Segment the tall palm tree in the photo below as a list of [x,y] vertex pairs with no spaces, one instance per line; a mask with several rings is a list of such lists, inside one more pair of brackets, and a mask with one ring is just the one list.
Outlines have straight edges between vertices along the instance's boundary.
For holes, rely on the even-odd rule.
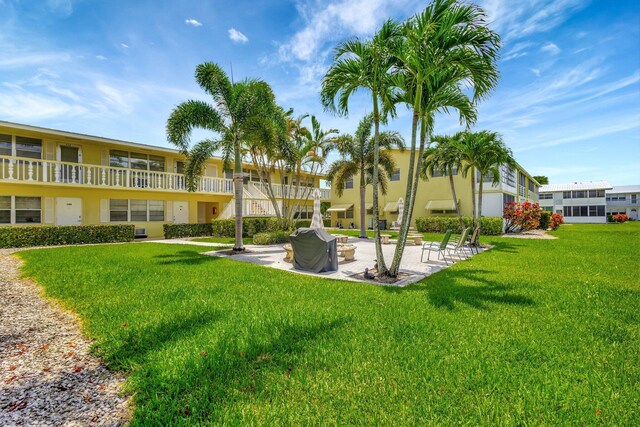
[[[189,191],[195,191],[207,160],[219,149],[222,153],[225,166],[234,161],[234,172],[233,176],[234,188],[236,229],[234,251],[243,251],[242,230],[242,207],[243,179],[242,166],[243,144],[272,134],[270,127],[274,118],[279,114],[274,95],[269,85],[262,80],[246,79],[239,82],[232,82],[223,70],[214,63],[206,62],[196,66],[195,77],[199,86],[213,98],[213,104],[197,100],[188,100],[175,107],[167,121],[166,129],[168,141],[177,146],[186,157],[185,175]],[[205,139],[191,146],[190,141],[191,132],[195,127],[213,132],[215,136],[211,139]]]
[[360,238],[366,238],[366,206],[365,202],[366,186],[373,183],[373,177],[376,160],[379,167],[383,171],[379,171],[378,182],[382,194],[386,194],[389,176],[393,174],[396,169],[396,164],[390,150],[394,148],[404,149],[404,142],[401,136],[396,132],[383,132],[379,134],[379,146],[382,150],[375,150],[375,138],[370,137],[374,121],[374,114],[369,114],[361,120],[354,135],[340,135],[336,141],[336,146],[341,158],[330,165],[327,174],[327,180],[336,191],[337,195],[341,197],[347,181],[359,174],[360,218]]
[[[435,0],[423,11],[405,22],[403,42],[397,45],[396,55],[399,61],[395,78],[396,85],[402,89],[398,101],[407,103],[413,111],[412,124],[411,150],[406,193],[406,214],[401,224],[395,253],[389,274],[395,277],[398,273],[413,213],[424,149],[428,144],[433,128],[436,113],[457,109],[460,114],[460,120],[468,125],[476,120],[475,104],[489,93],[498,82],[497,53],[500,45],[499,36],[488,28],[485,13],[478,6],[451,0]],[[472,88],[472,99],[467,98],[464,87]],[[418,131],[420,135],[420,145],[416,156],[416,146]]]
[[[472,222],[474,226],[481,226],[482,204],[484,177],[491,176],[493,185],[499,184],[500,180],[500,169],[502,165],[506,165],[512,168],[515,167],[515,162],[512,152],[504,143],[501,137],[498,133],[484,130],[476,132],[466,132],[459,138],[457,142],[460,159],[463,163],[462,174],[465,177],[471,173],[472,204]],[[478,201],[476,210],[476,171],[478,175]]]
[[427,180],[437,172],[444,176],[447,176],[449,181],[456,213],[462,230],[466,227],[462,217],[455,187],[454,172],[461,171],[462,165],[456,142],[463,132],[458,132],[455,136],[438,135],[432,136],[431,141],[438,145],[427,148],[423,155],[423,160],[421,170],[421,178]]
[[369,40],[362,40],[355,38],[339,44],[335,52],[334,61],[322,80],[321,100],[325,108],[343,115],[347,115],[349,100],[354,93],[362,88],[368,91],[372,101],[374,124],[374,157],[372,174],[373,196],[373,217],[377,266],[378,275],[387,275],[387,269],[382,250],[379,225],[378,190],[379,172],[380,122],[385,119],[388,114],[394,115],[395,111],[393,101],[395,88],[391,78],[393,69],[397,64],[397,59],[392,55],[401,33],[400,25],[389,19],[383,25],[381,29]]

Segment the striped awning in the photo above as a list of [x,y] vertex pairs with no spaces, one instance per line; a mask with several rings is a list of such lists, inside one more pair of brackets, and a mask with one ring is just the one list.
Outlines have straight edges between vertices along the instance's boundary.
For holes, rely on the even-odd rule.
[[[453,200],[449,199],[443,200],[429,200],[425,207],[426,210],[435,210],[439,211],[444,210],[455,210],[455,205]],[[458,202],[459,204],[459,199]]]
[[327,212],[344,212],[353,208],[353,204],[336,204],[338,205],[333,205],[327,209]]
[[395,213],[398,212],[398,202],[396,201],[394,202],[388,202],[385,206],[383,210],[385,212]]

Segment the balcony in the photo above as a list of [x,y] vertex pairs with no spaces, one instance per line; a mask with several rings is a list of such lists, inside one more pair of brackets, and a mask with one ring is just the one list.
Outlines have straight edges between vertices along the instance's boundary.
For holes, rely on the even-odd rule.
[[[186,180],[182,174],[155,171],[139,170],[115,167],[73,163],[6,156],[0,156],[0,181],[7,182],[17,182],[31,184],[45,184],[124,189],[141,189],[155,191],[187,191]],[[215,177],[201,177],[198,184],[197,193],[233,194],[233,181],[228,179]]]
[[[285,186],[278,184],[270,184],[276,198],[308,199],[313,200],[313,192],[316,188],[310,187],[305,187]],[[249,185],[254,187],[263,194],[267,195],[268,193],[266,184],[255,182],[250,182]],[[320,191],[320,200],[329,200],[331,197],[331,189],[325,188],[317,188],[319,191]]]

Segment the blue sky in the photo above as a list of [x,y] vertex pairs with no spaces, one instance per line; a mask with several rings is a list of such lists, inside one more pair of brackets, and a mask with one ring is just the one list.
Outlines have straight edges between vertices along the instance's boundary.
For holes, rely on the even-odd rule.
[[[234,73],[235,78],[260,77],[272,85],[281,106],[318,116],[324,127],[351,133],[370,106],[364,94],[355,96],[348,119],[324,113],[319,102],[319,82],[330,61],[332,48],[345,37],[370,35],[388,17],[404,19],[422,8],[426,2],[410,0],[262,1],[182,1],[0,0],[0,119],[156,145],[167,145],[163,126],[174,105],[190,98],[207,99],[192,78],[196,64],[213,60]],[[533,175],[548,175],[552,182],[607,179],[614,184],[640,184],[640,2],[633,0],[480,0],[504,42],[500,67],[502,77],[495,93],[480,105],[477,128],[499,131],[520,162]],[[438,116],[435,131],[449,134],[460,129],[456,117]],[[409,115],[403,111],[389,126],[409,136]]]

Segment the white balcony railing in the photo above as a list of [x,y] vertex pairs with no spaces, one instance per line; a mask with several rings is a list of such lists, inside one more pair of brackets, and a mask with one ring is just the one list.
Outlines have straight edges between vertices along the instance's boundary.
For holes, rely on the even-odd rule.
[[[243,198],[242,203],[243,216],[248,217],[272,217],[276,215],[275,209],[271,201],[267,199]],[[219,218],[231,218],[235,217],[235,200],[230,200],[221,213]]]
[[[276,198],[280,198],[289,197],[299,199],[313,199],[313,191],[317,188],[311,187],[298,187],[296,193],[296,186],[285,186],[278,184],[271,184],[272,189]],[[318,188],[320,191],[320,196],[321,200],[329,200],[331,197],[331,190],[324,188]],[[261,192],[268,196],[267,185],[263,183],[252,182],[251,185],[253,185]]]
[[[127,188],[166,191],[187,191],[184,175],[175,173],[129,169],[107,166],[93,165],[25,158],[9,156],[0,156],[0,181],[16,181],[28,183],[52,183],[98,187]],[[196,191],[206,193],[216,193],[233,194],[233,181],[225,178],[211,177],[201,177]]]

